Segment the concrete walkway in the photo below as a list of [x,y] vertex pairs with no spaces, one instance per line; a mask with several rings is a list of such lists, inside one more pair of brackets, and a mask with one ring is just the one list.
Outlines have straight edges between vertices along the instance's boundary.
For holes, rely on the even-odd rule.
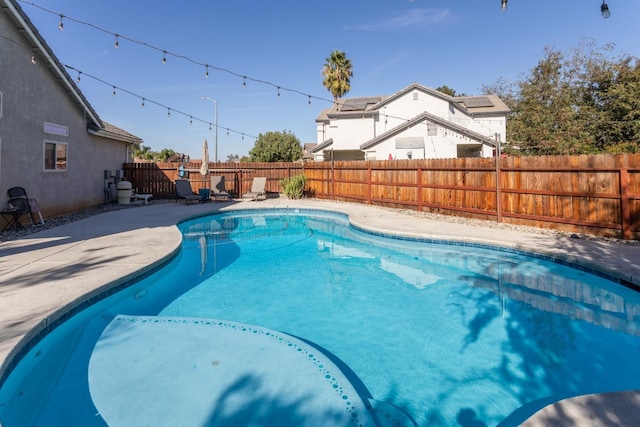
[[[302,208],[334,210],[348,214],[352,223],[369,230],[419,237],[481,243],[535,252],[569,260],[606,272],[627,282],[640,286],[640,247],[616,243],[518,232],[499,227],[485,227],[435,221],[400,212],[363,205],[314,200],[295,201],[282,198],[272,198],[258,202],[236,201],[203,204],[157,203],[109,212],[0,244],[0,379],[4,377],[31,339],[47,330],[48,326],[79,304],[164,262],[180,248],[181,236],[175,224],[182,219],[221,210],[255,208]],[[580,397],[560,402],[536,414],[526,425],[629,425],[623,422],[627,415],[640,420],[640,395],[631,392],[622,394]],[[628,402],[622,406],[611,402]]]

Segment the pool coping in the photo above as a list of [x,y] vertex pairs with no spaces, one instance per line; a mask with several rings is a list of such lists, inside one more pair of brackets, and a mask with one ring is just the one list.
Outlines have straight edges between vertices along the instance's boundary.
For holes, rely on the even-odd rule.
[[4,259],[0,271],[0,297],[11,309],[0,312],[0,384],[4,383],[9,373],[38,339],[78,310],[126,286],[141,275],[148,274],[171,259],[179,250],[181,237],[176,224],[188,219],[212,213],[240,209],[315,209],[346,214],[353,226],[374,234],[378,233],[402,239],[425,239],[429,241],[452,244],[481,245],[558,260],[619,279],[620,283],[636,288],[640,287],[640,247],[609,242],[521,232],[505,229],[436,221],[393,210],[369,206],[311,199],[293,200],[278,198],[254,202],[233,200],[221,203],[190,205],[175,203],[152,204],[106,213],[31,235],[25,238],[0,244],[0,255]]

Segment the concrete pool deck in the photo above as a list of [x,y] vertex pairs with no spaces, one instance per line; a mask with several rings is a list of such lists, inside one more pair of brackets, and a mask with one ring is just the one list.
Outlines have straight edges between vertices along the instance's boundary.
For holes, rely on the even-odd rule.
[[[615,276],[640,287],[640,247],[612,242],[515,231],[507,229],[436,221],[397,211],[362,205],[307,199],[295,201],[282,198],[270,198],[259,202],[236,201],[187,205],[183,202],[156,203],[112,211],[30,235],[23,239],[0,243],[0,378],[11,366],[15,356],[20,354],[25,344],[70,310],[111,287],[125,282],[169,259],[179,248],[181,236],[175,224],[182,219],[222,210],[253,208],[299,208],[332,210],[347,213],[352,223],[368,230],[418,237],[479,243],[539,253],[579,263]],[[542,410],[527,421],[526,426],[547,425],[561,426],[566,425],[629,425],[640,419],[640,391],[576,397],[559,402]]]

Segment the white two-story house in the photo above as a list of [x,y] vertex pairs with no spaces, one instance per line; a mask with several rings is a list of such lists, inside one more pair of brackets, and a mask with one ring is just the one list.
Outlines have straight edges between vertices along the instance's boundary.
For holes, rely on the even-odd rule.
[[339,99],[331,108],[324,110],[316,120],[317,130],[317,144],[312,151],[315,161],[336,160],[375,160],[477,157],[492,157],[498,141],[504,141],[506,130],[506,117],[510,110],[503,101],[494,95],[453,97],[419,84],[415,83],[390,96]]

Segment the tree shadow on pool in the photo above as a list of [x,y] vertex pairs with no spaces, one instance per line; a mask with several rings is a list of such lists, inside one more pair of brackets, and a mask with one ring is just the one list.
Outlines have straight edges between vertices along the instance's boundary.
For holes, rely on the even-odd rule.
[[[502,357],[497,363],[481,367],[456,387],[472,386],[479,379],[488,379],[504,386],[498,394],[521,405],[510,414],[505,414],[500,426],[518,425],[546,405],[560,399],[580,394],[638,388],[632,379],[640,377],[640,369],[634,366],[629,357],[615,350],[616,342],[626,346],[627,335],[638,335],[638,320],[631,313],[637,313],[640,307],[631,300],[625,298],[626,288],[613,286],[604,288],[581,277],[554,274],[556,265],[547,266],[548,275],[528,274],[527,270],[506,268],[504,261],[487,261],[483,276],[461,276],[458,281],[470,285],[456,289],[457,296],[472,304],[461,304],[457,309],[457,317],[466,325],[467,333],[462,342],[460,353],[470,352],[472,348],[490,328],[502,327],[506,338],[501,348]],[[486,405],[474,408],[459,408],[457,422],[462,426],[479,426],[491,411],[488,399]],[[427,419],[436,420],[440,418],[439,409],[428,412]],[[440,396],[445,400],[456,390],[442,390]]]
[[316,410],[311,411],[306,401],[311,396],[301,396],[294,399],[290,399],[270,393],[268,389],[259,378],[249,375],[245,375],[227,388],[223,393],[222,397],[215,402],[206,421],[202,426],[221,427],[256,426],[269,426],[294,427],[306,425],[329,426],[342,426],[357,425],[346,411]]

